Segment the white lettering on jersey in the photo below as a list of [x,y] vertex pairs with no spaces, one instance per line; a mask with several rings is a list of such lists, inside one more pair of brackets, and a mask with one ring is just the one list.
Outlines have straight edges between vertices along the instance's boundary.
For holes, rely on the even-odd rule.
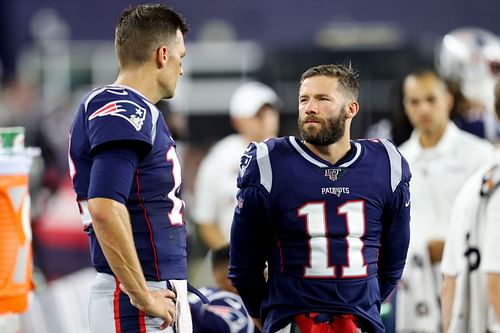
[[339,198],[341,195],[342,194],[349,194],[350,192],[350,188],[348,187],[324,187],[321,189],[321,193],[322,195],[329,194],[337,195]]

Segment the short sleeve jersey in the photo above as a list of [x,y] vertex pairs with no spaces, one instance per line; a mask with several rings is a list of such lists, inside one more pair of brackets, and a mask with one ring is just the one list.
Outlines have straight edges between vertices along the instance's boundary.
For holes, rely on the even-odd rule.
[[[70,132],[69,163],[73,184],[84,220],[84,224],[90,222],[85,203],[88,197],[91,169],[95,152],[105,144],[116,143],[126,145],[139,141],[143,150],[126,203],[130,218],[135,245],[146,279],[151,280],[186,279],[187,275],[186,248],[186,230],[183,219],[184,203],[180,197],[181,175],[181,168],[176,154],[175,143],[167,126],[159,110],[140,93],[130,88],[123,86],[109,85],[92,91],[81,101]],[[88,228],[90,240],[92,261],[97,271],[113,274],[92,229]]]

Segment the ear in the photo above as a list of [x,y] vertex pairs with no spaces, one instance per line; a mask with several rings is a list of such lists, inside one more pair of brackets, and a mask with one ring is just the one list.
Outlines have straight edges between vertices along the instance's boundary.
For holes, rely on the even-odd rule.
[[155,57],[156,63],[159,69],[165,67],[168,61],[169,55],[169,51],[166,45],[163,45],[156,50]]
[[350,101],[347,106],[346,115],[347,118],[354,118],[358,112],[359,110],[359,103],[356,101]]

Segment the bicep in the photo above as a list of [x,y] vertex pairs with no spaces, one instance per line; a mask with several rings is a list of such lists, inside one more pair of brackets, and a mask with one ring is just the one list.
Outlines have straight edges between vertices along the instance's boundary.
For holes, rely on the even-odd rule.
[[269,212],[265,193],[260,189],[256,187],[246,187],[238,192],[238,204],[235,210],[231,231],[231,264],[237,266],[241,265],[254,268],[259,267],[263,269],[269,247],[270,236],[272,229],[269,223]]
[[400,183],[393,194],[392,200],[388,209],[384,213],[383,227],[381,239],[382,249],[387,255],[392,254],[392,256],[400,256],[400,259],[405,260],[410,238],[410,195],[409,188],[407,183]]
[[90,177],[89,189],[88,194],[88,198],[94,198],[101,197],[115,200],[124,204],[128,199],[132,184],[135,172],[139,162],[139,155],[136,150],[129,148],[113,148],[98,152],[93,158],[93,162]]

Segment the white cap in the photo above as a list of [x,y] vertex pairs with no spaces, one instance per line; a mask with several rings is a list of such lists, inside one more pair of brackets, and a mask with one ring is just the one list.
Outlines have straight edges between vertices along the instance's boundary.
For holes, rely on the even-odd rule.
[[276,93],[268,86],[259,82],[249,82],[238,87],[232,96],[229,109],[231,117],[249,118],[255,116],[262,107],[263,105],[268,104],[277,107],[281,102]]

